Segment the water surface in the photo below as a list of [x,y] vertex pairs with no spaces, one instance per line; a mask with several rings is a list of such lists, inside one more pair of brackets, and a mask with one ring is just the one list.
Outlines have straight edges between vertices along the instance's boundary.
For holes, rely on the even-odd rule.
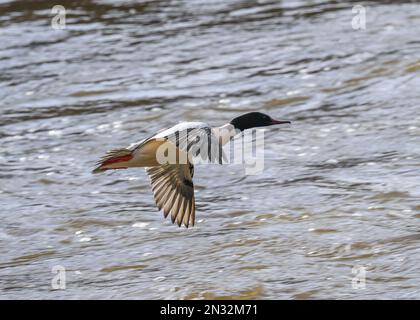
[[[420,4],[416,1],[367,1],[367,30],[351,29],[353,1],[202,1],[60,1],[67,8],[67,26],[63,31],[51,28],[51,1],[0,1],[0,298],[94,299],[210,299],[214,298],[259,299],[349,299],[420,298],[420,186],[419,181],[420,89]],[[258,110],[293,121],[292,127],[267,129],[265,144],[265,170],[257,176],[245,176],[243,166],[200,166],[195,169],[197,225],[189,230],[174,226],[155,209],[148,178],[142,170],[127,170],[92,176],[90,172],[96,160],[108,149],[127,145],[182,120],[204,120],[213,125],[221,125],[241,113]],[[51,289],[52,267],[58,265],[66,268],[66,290]],[[352,267],[366,268],[366,289],[352,288]]]

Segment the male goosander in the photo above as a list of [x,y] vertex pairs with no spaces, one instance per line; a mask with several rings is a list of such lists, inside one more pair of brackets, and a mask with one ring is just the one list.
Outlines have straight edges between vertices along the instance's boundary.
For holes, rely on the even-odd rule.
[[[211,143],[205,147],[212,147],[217,150],[235,136],[246,129],[289,123],[291,121],[275,120],[265,114],[258,112],[250,112],[235,118],[224,126],[212,128],[207,124],[202,122],[183,122],[165,130],[161,131],[150,137],[124,148],[112,150],[99,160],[93,173],[97,173],[112,169],[125,169],[131,167],[144,167],[150,178],[156,204],[159,210],[163,210],[165,219],[170,213],[172,222],[177,223],[179,227],[183,224],[187,227],[195,224],[195,207],[193,178],[194,168],[191,158],[193,151],[192,142],[201,146],[205,143]],[[162,146],[172,146],[178,154],[174,161],[167,161],[162,152]],[[216,161],[215,157],[207,155],[210,161]],[[189,134],[194,131],[194,140]]]

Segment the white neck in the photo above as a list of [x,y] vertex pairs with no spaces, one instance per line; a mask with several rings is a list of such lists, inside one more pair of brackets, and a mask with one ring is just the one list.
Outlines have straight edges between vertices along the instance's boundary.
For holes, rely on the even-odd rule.
[[229,142],[231,138],[235,136],[235,135],[240,132],[236,130],[232,124],[228,123],[220,127],[213,128],[213,132],[216,137],[220,142],[221,140],[221,144],[224,145],[228,142]]

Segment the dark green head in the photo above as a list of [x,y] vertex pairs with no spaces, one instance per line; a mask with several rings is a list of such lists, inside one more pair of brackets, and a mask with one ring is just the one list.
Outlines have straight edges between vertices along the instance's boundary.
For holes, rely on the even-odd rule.
[[277,120],[273,119],[269,116],[263,113],[257,112],[250,112],[235,118],[230,122],[235,128],[241,131],[252,128],[269,126],[279,124],[291,123],[290,121],[284,120]]

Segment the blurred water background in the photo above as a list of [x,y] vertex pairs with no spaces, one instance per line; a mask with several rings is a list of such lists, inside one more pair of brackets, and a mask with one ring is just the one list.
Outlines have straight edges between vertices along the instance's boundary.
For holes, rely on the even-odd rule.
[[[349,299],[420,298],[420,185],[419,181],[420,131],[420,3],[416,1],[327,1],[229,0],[137,1],[95,0],[73,1],[2,1],[0,8],[0,298],[61,299],[150,299],[210,299],[214,298],[259,299]],[[141,169],[94,175],[90,173],[97,158],[109,149],[124,146],[180,121],[201,120],[217,126],[242,113],[256,110],[294,121],[291,127],[270,128],[265,135],[265,171],[257,176],[244,175],[243,166],[200,166],[195,169],[197,225],[189,230],[171,225],[155,208],[148,178]],[[363,4],[367,10],[366,30],[352,29],[353,5]],[[65,30],[51,28],[52,6],[62,4],[67,11]],[[66,290],[51,289],[52,267],[58,265],[66,268]],[[352,288],[353,268],[358,266],[366,269],[366,289]]]

